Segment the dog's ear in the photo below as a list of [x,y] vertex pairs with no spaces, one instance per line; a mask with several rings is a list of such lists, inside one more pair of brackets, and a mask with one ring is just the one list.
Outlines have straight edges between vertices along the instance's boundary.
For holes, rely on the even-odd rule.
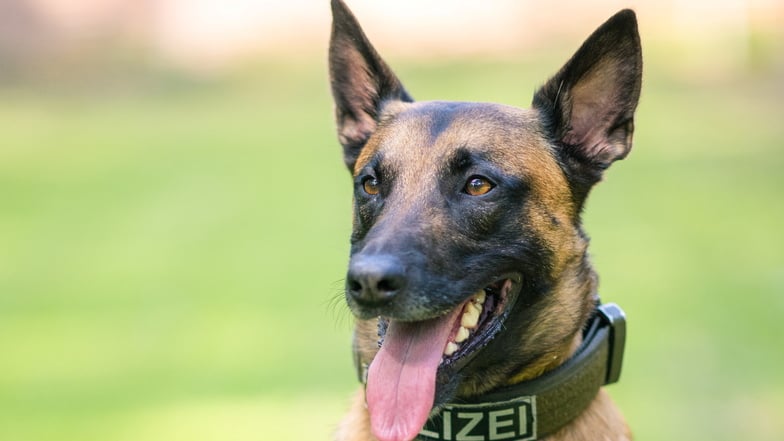
[[549,130],[558,145],[567,164],[577,168],[581,178],[589,187],[601,178],[601,172],[616,160],[624,158],[632,147],[633,117],[640,93],[641,84],[642,60],[640,41],[635,14],[630,10],[622,10],[597,29],[555,76],[546,83],[534,96],[533,106],[540,111]]
[[379,115],[383,106],[390,101],[413,101],[395,75],[371,45],[353,14],[341,0],[332,0],[333,23],[329,51],[329,65],[331,88],[335,103],[338,138],[344,149],[344,162],[352,172],[357,158],[364,145],[376,128]]

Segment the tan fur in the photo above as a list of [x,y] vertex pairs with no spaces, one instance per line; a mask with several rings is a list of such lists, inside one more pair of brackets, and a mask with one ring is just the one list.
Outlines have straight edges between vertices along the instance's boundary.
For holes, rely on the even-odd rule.
[[355,362],[358,369],[362,370],[366,370],[375,356],[379,349],[378,344],[378,322],[376,318],[369,320],[357,320],[354,331],[353,346],[355,357]]
[[350,410],[340,423],[335,434],[335,441],[376,441],[376,438],[372,435],[370,425],[370,420],[365,400],[365,396],[364,389],[360,389],[355,394],[353,398]]

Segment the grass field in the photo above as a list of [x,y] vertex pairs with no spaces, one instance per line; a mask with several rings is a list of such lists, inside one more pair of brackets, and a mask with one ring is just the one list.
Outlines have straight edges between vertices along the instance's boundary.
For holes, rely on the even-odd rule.
[[[256,65],[221,79],[180,81],[167,76],[119,88],[97,86],[75,90],[8,89],[0,92],[0,439],[12,441],[327,440],[356,386],[349,347],[352,318],[339,300],[347,257],[350,222],[350,185],[334,134],[324,65],[291,62]],[[628,353],[621,383],[610,388],[640,440],[780,440],[784,435],[784,324],[784,121],[782,72],[747,72],[706,81],[678,75],[655,53],[649,56],[634,148],[628,159],[615,165],[589,201],[585,218],[605,300],[621,303],[629,317]],[[398,62],[400,75],[416,98],[495,101],[527,107],[535,86],[558,67],[565,53],[524,64],[499,61],[418,64]]]

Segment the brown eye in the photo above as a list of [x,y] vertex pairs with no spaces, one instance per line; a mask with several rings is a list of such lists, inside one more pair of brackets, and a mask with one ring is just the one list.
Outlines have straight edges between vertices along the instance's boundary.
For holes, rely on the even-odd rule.
[[494,185],[486,178],[479,176],[473,176],[468,179],[465,185],[464,190],[468,195],[474,196],[478,196],[486,194],[494,188]]
[[380,189],[379,188],[379,182],[376,178],[368,176],[363,180],[362,185],[365,192],[370,195],[375,195],[379,194]]

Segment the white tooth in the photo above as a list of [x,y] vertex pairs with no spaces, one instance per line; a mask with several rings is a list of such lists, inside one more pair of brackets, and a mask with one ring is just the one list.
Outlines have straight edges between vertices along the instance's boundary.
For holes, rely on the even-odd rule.
[[480,313],[480,312],[472,303],[468,303],[463,314],[461,318],[461,326],[468,328],[472,328],[476,327]]
[[448,342],[444,350],[444,355],[449,356],[453,355],[458,349],[459,347],[456,343],[452,342]]
[[456,343],[460,343],[464,341],[469,337],[470,333],[468,329],[462,326],[460,326],[454,340]]
[[474,303],[483,304],[486,298],[486,294],[484,290],[480,290],[473,296]]

